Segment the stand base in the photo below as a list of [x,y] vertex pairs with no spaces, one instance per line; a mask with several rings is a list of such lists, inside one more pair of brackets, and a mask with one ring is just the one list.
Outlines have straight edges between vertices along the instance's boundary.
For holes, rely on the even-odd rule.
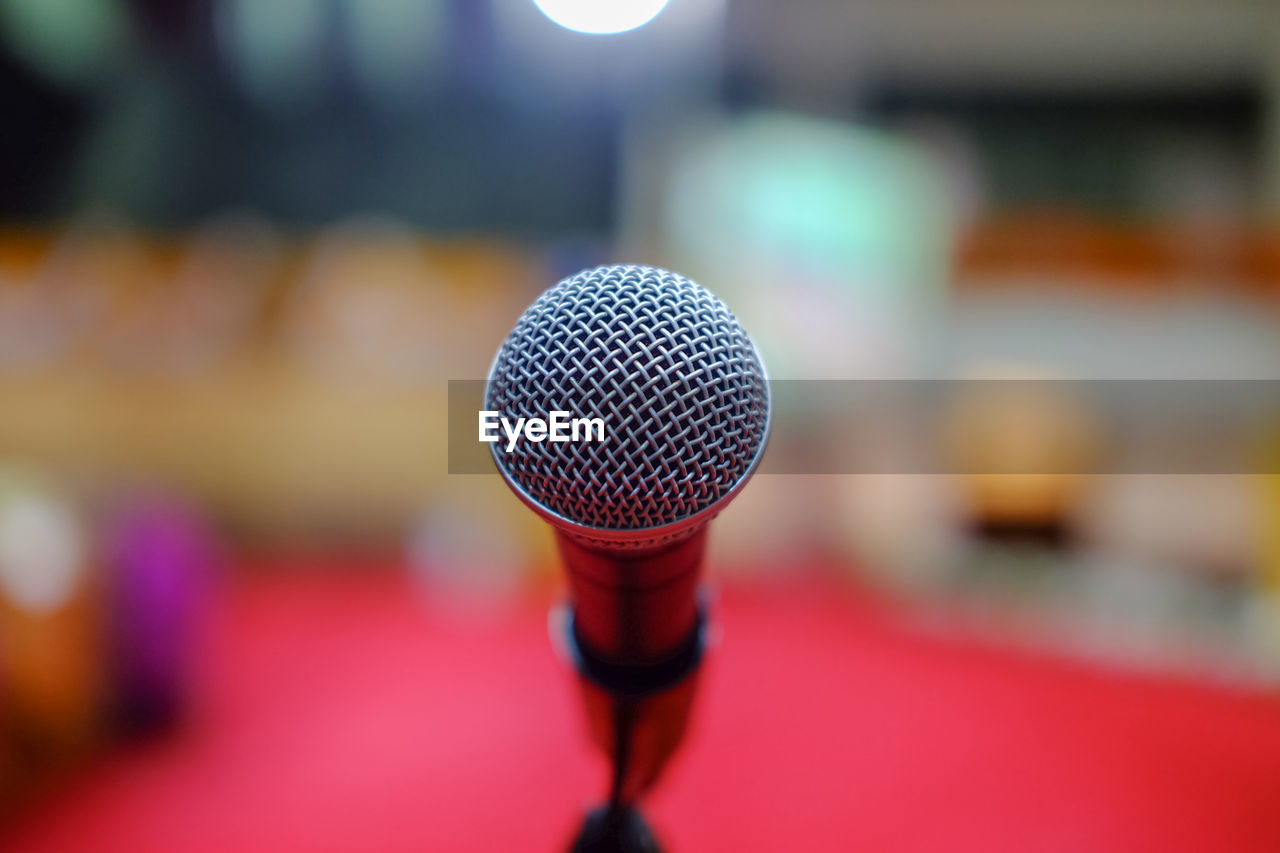
[[640,813],[634,808],[603,806],[590,811],[569,853],[661,853],[661,849]]

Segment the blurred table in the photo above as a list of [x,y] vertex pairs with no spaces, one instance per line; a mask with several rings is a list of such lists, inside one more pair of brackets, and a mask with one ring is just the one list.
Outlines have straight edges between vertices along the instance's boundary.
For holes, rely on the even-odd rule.
[[[738,585],[725,589],[717,612],[725,636],[709,663],[691,741],[648,806],[654,825],[671,851],[878,850],[1280,850],[1280,698],[1170,680],[1100,672],[1089,667],[907,630],[887,612],[834,585]],[[504,612],[473,619],[419,589],[402,571],[319,572],[292,570],[243,574],[228,592],[205,677],[205,700],[190,726],[165,739],[119,749],[27,814],[3,845],[13,853],[196,851],[547,851],[563,849],[584,807],[604,790],[604,767],[586,747],[572,684],[547,641],[547,594],[520,595]]]

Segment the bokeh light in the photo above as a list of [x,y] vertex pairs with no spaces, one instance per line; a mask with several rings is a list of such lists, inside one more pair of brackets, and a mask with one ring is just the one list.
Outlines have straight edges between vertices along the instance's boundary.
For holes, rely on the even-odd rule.
[[249,97],[267,108],[287,111],[312,102],[322,94],[325,81],[324,37],[330,7],[322,0],[283,0],[271,3],[262,3],[251,0],[225,0],[216,6],[220,42],[233,72]]
[[87,83],[105,72],[112,63],[122,59],[131,35],[130,23],[118,0],[3,0],[0,4],[0,22],[11,46],[35,67],[61,83]]
[[635,29],[646,24],[659,14],[667,4],[669,0],[617,0],[613,2],[597,2],[593,0],[533,0],[549,19],[568,29],[589,34],[615,34]]

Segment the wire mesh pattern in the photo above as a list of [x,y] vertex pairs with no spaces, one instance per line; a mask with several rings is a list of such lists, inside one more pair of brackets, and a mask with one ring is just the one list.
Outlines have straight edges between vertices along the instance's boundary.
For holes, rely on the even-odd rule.
[[656,527],[680,521],[714,505],[748,472],[768,429],[769,397],[764,370],[749,337],[724,303],[699,285],[675,273],[651,267],[618,265],[594,268],[565,279],[542,294],[520,318],[498,352],[486,390],[486,407],[506,418],[547,418],[550,411],[568,411],[575,417],[604,418],[605,441],[521,442],[508,452],[504,442],[492,445],[498,467],[539,505],[578,524],[609,531]]

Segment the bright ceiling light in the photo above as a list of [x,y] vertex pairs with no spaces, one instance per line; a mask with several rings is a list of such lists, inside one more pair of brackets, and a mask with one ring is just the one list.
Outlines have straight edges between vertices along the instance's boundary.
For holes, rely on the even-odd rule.
[[585,33],[598,34],[614,34],[634,29],[648,23],[667,5],[668,0],[533,0],[539,8],[548,18],[565,28]]

